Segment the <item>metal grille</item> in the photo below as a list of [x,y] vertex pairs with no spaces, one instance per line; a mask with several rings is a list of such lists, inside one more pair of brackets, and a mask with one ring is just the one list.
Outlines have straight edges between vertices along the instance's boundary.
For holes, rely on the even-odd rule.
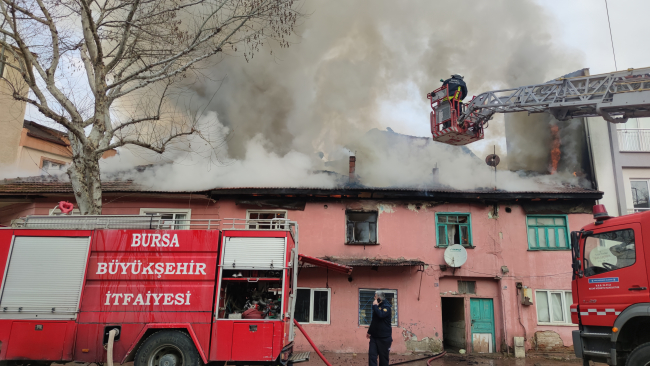
[[[363,289],[359,289],[359,325],[370,325],[372,317],[372,304],[374,300],[374,295],[377,290]],[[385,293],[387,302],[388,300],[391,304],[392,315],[391,322],[391,326],[397,326],[398,313],[397,304],[397,294],[396,290],[380,290]]]
[[225,242],[224,255],[222,264],[225,269],[282,269],[285,265],[285,238],[266,238],[244,237],[226,237]]
[[26,318],[38,316],[38,319],[57,318],[74,318],[78,308],[90,242],[90,237],[16,237],[13,247],[0,299],[0,318]]
[[41,216],[36,215],[18,219],[12,221],[12,227],[17,228],[52,229],[84,230],[105,229],[168,229],[172,228],[193,229],[219,229],[219,219],[205,219],[194,220],[186,219],[171,219],[158,215],[101,215],[93,216],[89,215],[79,216],[74,215],[70,216]]

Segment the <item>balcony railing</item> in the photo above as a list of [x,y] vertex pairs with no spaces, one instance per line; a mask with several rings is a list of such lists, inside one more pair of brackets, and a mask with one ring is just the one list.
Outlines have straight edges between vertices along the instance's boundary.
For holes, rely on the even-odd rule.
[[618,133],[619,151],[636,152],[650,152],[650,129],[618,129]]
[[628,209],[628,214],[642,212],[649,211],[650,209],[650,208],[634,208],[632,209]]

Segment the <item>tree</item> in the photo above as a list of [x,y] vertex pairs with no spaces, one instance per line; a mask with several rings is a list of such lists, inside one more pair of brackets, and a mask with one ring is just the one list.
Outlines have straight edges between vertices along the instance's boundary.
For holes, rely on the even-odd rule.
[[[266,43],[273,40],[281,47],[289,47],[288,40],[300,15],[295,0],[0,0],[0,46],[19,60],[20,83],[26,83],[31,93],[27,95],[15,87],[12,97],[35,107],[41,114],[66,129],[73,153],[72,163],[67,172],[72,184],[76,200],[82,214],[101,214],[102,200],[99,160],[104,152],[129,144],[161,153],[178,139],[198,132],[196,119],[170,120],[163,117],[164,106],[171,90],[180,85],[184,77],[226,54],[243,54],[247,61]],[[134,100],[145,101],[134,107],[120,109],[120,104],[127,105]],[[83,75],[77,81],[74,76]]]

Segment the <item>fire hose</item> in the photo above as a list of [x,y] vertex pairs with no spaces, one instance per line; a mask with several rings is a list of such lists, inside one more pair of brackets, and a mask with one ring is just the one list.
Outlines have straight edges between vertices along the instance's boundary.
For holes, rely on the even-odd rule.
[[[332,366],[323,355],[315,344],[294,317],[293,321],[294,323],[302,333],[313,348],[315,351],[327,366]],[[111,366],[113,365],[108,365]]]
[[[313,348],[326,365],[332,366],[326,359],[312,340],[307,334],[294,317],[294,323],[302,333]],[[427,365],[431,366],[430,362],[445,355],[446,351],[437,354],[432,357],[429,356],[419,359],[412,360],[391,364],[391,366],[396,365],[404,364],[416,361],[423,360],[428,358]],[[112,366],[111,364],[106,366]]]
[[107,352],[107,359],[106,366],[113,366],[113,346],[115,337],[119,334],[119,329],[115,328],[114,328],[109,331],[109,333],[107,347],[106,346]]

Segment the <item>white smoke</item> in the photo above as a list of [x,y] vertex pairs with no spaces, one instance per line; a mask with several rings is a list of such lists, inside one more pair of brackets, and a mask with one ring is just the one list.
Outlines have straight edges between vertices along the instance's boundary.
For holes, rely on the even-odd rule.
[[[109,174],[138,163],[166,163],[132,176],[145,186],[156,189],[180,191],[232,186],[333,187],[342,183],[338,177],[318,171],[331,170],[347,176],[347,159],[350,154],[357,154],[357,171],[361,184],[380,187],[424,187],[433,184],[432,168],[439,167],[441,185],[466,190],[494,187],[494,171],[485,165],[483,159],[495,145],[502,154],[505,133],[502,118],[495,119],[487,130],[485,142],[476,145],[477,158],[460,148],[368,130],[391,128],[399,133],[430,138],[428,122],[430,109],[425,94],[441,85],[438,80],[456,72],[465,76],[471,96],[487,90],[543,82],[581,67],[580,57],[562,48],[550,35],[551,22],[535,0],[507,1],[471,1],[443,3],[420,0],[401,3],[386,0],[326,1],[306,0],[303,10],[310,15],[298,29],[294,44],[288,49],[261,50],[249,64],[237,55],[227,56],[215,65],[206,65],[203,75],[188,82],[186,86],[195,93],[178,104],[206,107],[203,117],[223,143],[206,145],[195,137],[182,141],[187,147],[156,157],[136,149],[122,149],[120,156],[105,161],[103,172]],[[570,173],[528,178],[501,169],[497,175],[497,188],[509,190],[543,190],[581,182]]]

